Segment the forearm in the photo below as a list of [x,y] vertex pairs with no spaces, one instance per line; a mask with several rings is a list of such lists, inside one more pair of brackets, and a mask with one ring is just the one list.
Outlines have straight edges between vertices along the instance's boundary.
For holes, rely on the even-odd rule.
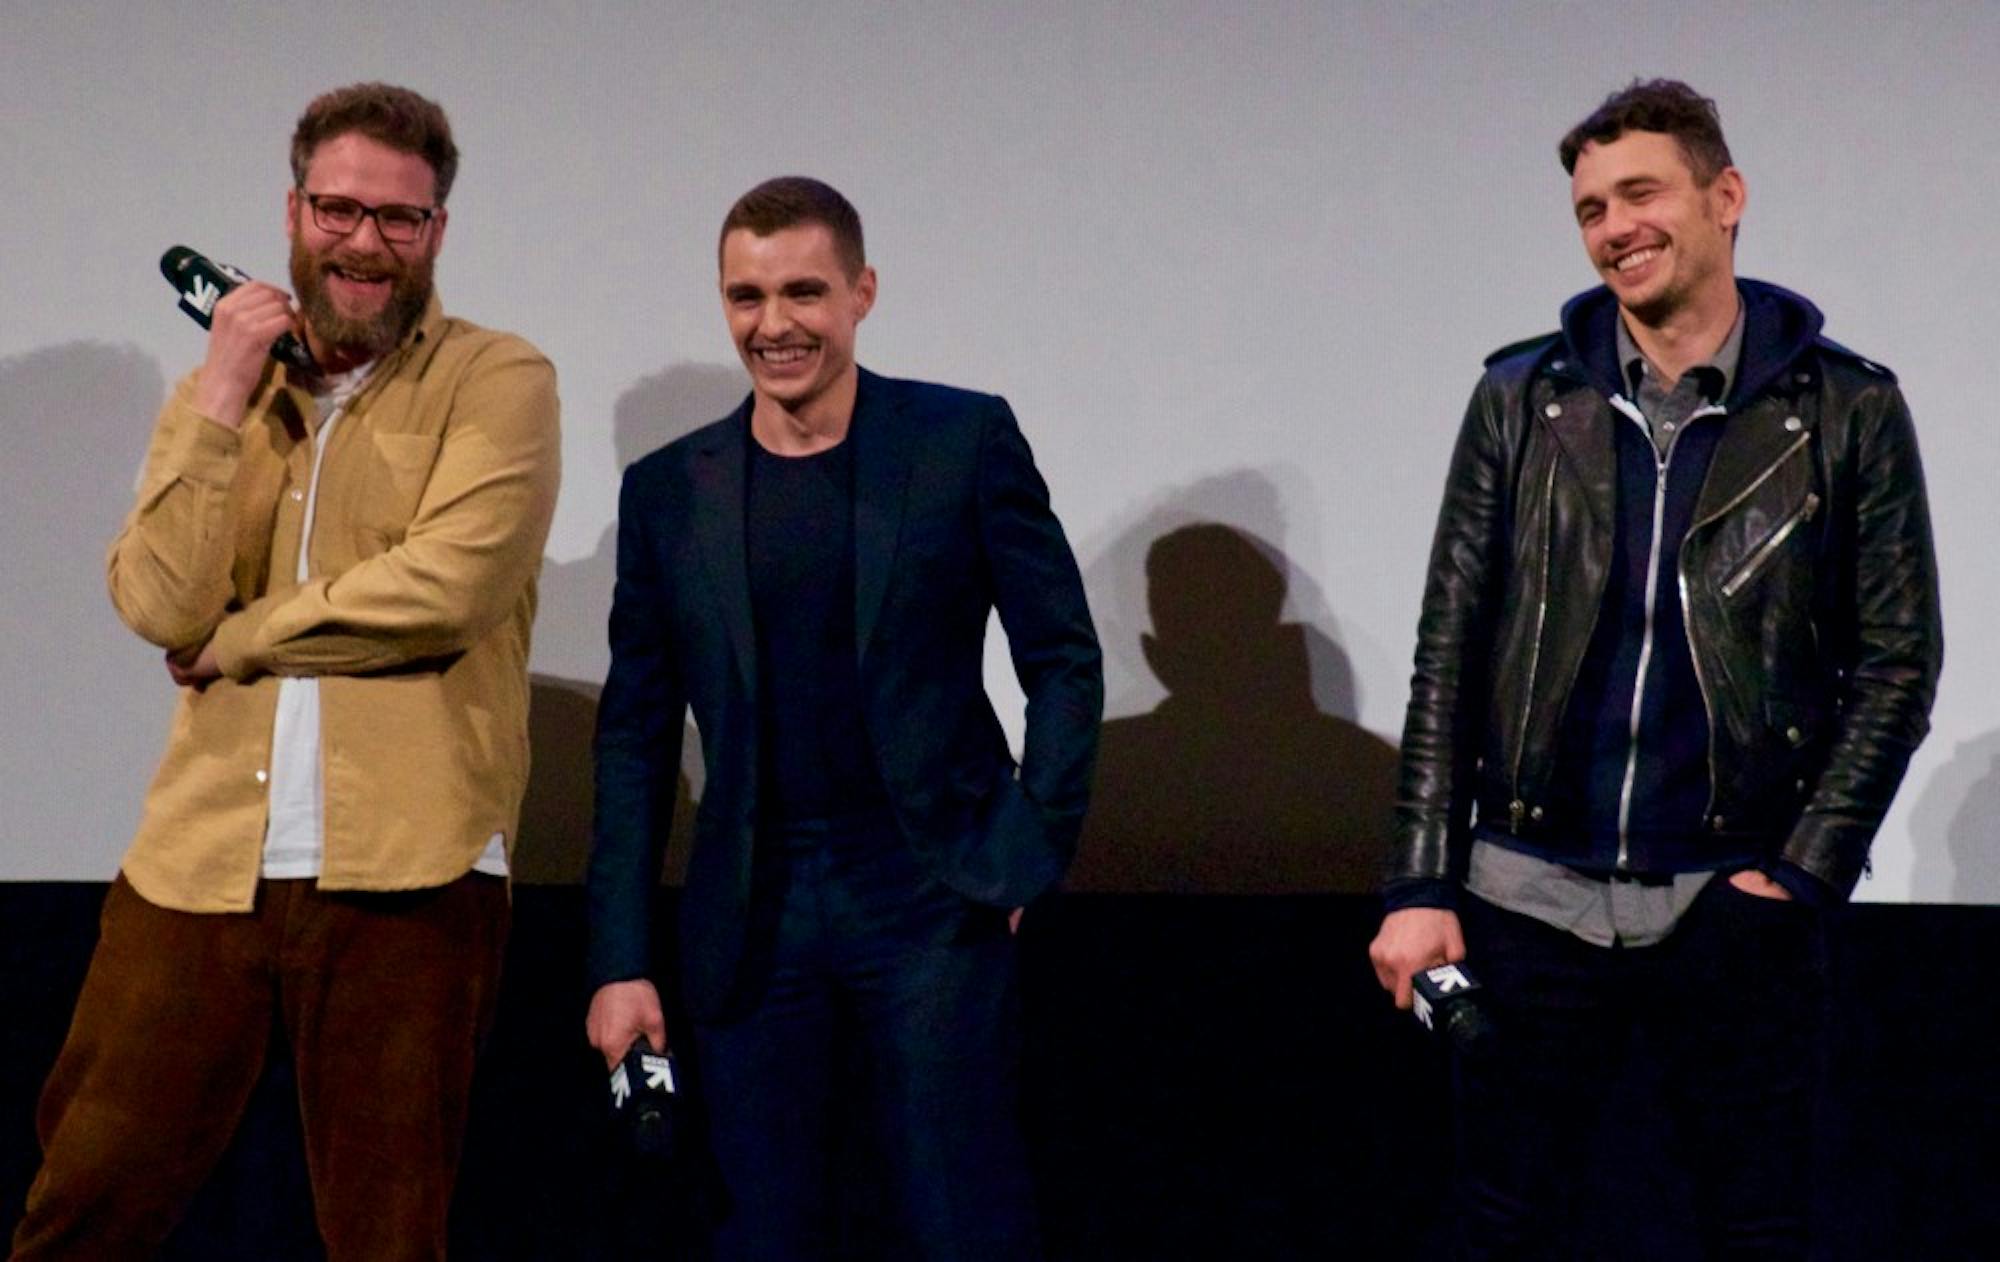
[[460,540],[412,539],[335,577],[315,579],[294,589],[262,598],[221,620],[212,640],[223,674],[239,679],[261,674],[312,676],[372,673],[451,656],[471,646],[509,615],[540,568],[542,534],[508,531],[509,537],[481,547]]
[[650,969],[653,908],[677,793],[687,703],[676,656],[665,581],[656,566],[648,526],[652,511],[628,474],[621,489],[618,529],[617,574],[609,623],[610,668],[599,701],[593,742],[595,803],[592,848],[586,879],[588,930],[587,969],[593,986],[645,976]]
[[595,824],[585,883],[587,926],[587,977],[591,987],[648,976],[652,967],[652,930],[657,892],[679,770],[665,770],[665,751],[652,756],[600,746],[597,757]]
[[370,673],[449,656],[468,648],[514,612],[538,572],[558,486],[560,454],[553,374],[537,360],[482,377],[479,390],[463,387],[416,508],[400,542],[346,569],[257,600],[226,619],[216,630],[215,645],[223,672],[237,679],[259,674],[312,675]]
[[[1453,456],[1434,534],[1416,640],[1411,688],[1401,745],[1393,831],[1387,874],[1389,882],[1442,882],[1462,870],[1473,791],[1471,746],[1478,719],[1483,718],[1487,688],[1485,660],[1490,648],[1498,568],[1503,564],[1507,470],[1499,428],[1481,388],[1470,403]],[[1435,905],[1441,885],[1432,884],[1413,905]]]
[[235,535],[229,493],[240,461],[241,435],[200,415],[190,402],[185,382],[166,403],[154,431],[135,503],[106,556],[109,595],[122,620],[144,639],[173,651],[202,645],[221,619],[231,598]]
[[667,660],[656,652],[621,655],[614,650],[613,665],[600,700],[594,743],[594,807],[592,847],[586,875],[589,980],[594,985],[646,976],[650,969],[654,904],[678,790],[685,703],[671,683]]
[[1898,392],[1889,392],[1878,414],[1855,427],[1861,436],[1855,457],[1854,546],[1851,608],[1841,613],[1849,622],[1831,639],[1851,646],[1842,669],[1837,726],[1821,772],[1812,785],[1803,813],[1782,851],[1782,857],[1831,886],[1843,898],[1858,880],[1875,834],[1901,782],[1912,754],[1927,734],[1943,652],[1936,565],[1923,475],[1911,420]]
[[1025,441],[1005,403],[997,403],[982,458],[980,512],[982,547],[994,583],[995,601],[1026,701],[1021,783],[1031,800],[1056,819],[1081,818],[1089,791],[1103,707],[1102,657],[1079,570]]

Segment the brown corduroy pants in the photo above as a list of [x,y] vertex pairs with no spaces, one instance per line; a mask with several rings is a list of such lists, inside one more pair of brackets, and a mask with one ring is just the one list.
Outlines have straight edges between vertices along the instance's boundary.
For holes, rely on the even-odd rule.
[[222,1153],[260,1074],[273,1029],[283,1030],[296,1064],[303,1132],[319,1230],[330,1262],[443,1259],[450,1193],[459,1155],[477,1046],[492,1018],[509,918],[505,881],[474,873],[441,888],[385,894],[324,893],[310,880],[264,881],[250,914],[190,914],[153,906],[119,876],[104,903],[100,937],[64,1046],[43,1092],[37,1122],[44,1156],[14,1240],[13,1262],[132,1260],[152,1257]]

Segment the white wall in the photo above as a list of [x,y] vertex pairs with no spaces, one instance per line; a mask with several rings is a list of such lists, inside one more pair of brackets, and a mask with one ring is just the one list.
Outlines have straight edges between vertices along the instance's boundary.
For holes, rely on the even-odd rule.
[[452,311],[536,340],[561,371],[567,465],[534,664],[539,674],[599,680],[617,471],[623,461],[723,410],[741,388],[713,290],[714,229],[733,196],[766,175],[798,171],[830,179],[860,206],[883,285],[861,347],[872,368],[1005,392],[1022,418],[1083,563],[1109,657],[1110,714],[1144,713],[1163,696],[1144,659],[1146,543],[1183,521],[1220,521],[1258,536],[1290,565],[1289,613],[1344,656],[1352,681],[1316,681],[1323,707],[1395,738],[1432,515],[1455,422],[1486,350],[1552,326],[1558,303],[1589,282],[1553,149],[1561,131],[1634,74],[1683,76],[1716,98],[1752,195],[1738,268],[1809,293],[1828,314],[1828,333],[1897,369],[1921,426],[1942,559],[1950,657],[1933,731],[1882,836],[1863,898],[2000,902],[2000,714],[1988,682],[2000,676],[1993,484],[2000,462],[1990,338],[2000,319],[2000,251],[1993,244],[2000,5],[1872,4],[900,4],[328,3],[312,6],[65,4],[0,6],[0,420],[6,649],[0,656],[0,879],[104,879],[115,869],[163,738],[171,691],[153,653],[119,627],[101,593],[101,552],[122,513],[157,401],[203,346],[155,269],[161,250],[182,241],[271,279],[284,277],[281,219],[290,123],[317,90],[366,77],[408,83],[447,106],[465,154],[439,284]]

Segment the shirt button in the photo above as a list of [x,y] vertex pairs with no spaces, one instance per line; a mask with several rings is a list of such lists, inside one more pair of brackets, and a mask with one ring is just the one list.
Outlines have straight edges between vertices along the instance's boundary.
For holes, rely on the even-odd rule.
[[1802,739],[1803,734],[1800,728],[1796,726],[1790,726],[1785,730],[1786,739],[1794,744],[1799,743]]
[[268,782],[268,770],[260,768],[254,773],[254,777],[257,783],[262,784]]
[[304,500],[304,491],[294,487],[289,493],[290,498],[295,502]]
[[1563,371],[1566,365],[1566,361],[1559,359],[1551,361],[1551,369],[1555,371]]
[[1561,404],[1551,402],[1545,407],[1544,411],[1546,416],[1553,419],[1560,416],[1562,412]]
[[1803,421],[1797,416],[1787,417],[1784,423],[1784,427],[1787,431],[1796,433],[1803,428]]
[[1797,384],[1802,385],[1810,384],[1812,378],[1810,373],[1802,371],[1796,374],[1794,379]]
[[1664,432],[1671,433],[1675,431],[1677,427],[1676,423],[1672,421],[1667,421],[1662,424],[1662,428]]
[[1716,831],[1722,831],[1726,826],[1726,818],[1720,815],[1716,815],[1711,818],[1710,823],[1711,828]]
[[1544,818],[1544,809],[1539,805],[1532,808],[1529,813],[1531,820],[1540,821]]

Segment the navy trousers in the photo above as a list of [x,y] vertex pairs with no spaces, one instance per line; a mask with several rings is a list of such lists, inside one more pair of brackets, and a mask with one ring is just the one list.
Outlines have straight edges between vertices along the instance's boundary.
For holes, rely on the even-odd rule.
[[[975,905],[922,871],[889,818],[869,817],[832,824],[799,825],[760,841],[746,1016],[697,1026],[697,1074],[725,1196],[714,1244],[717,1260],[797,1260],[854,1256],[923,1259],[1034,1259],[1040,1251],[1018,1112],[1019,1023],[1014,944],[1003,909]],[[841,1204],[841,1193],[858,1187],[874,1194],[879,1215]],[[843,1120],[858,1123],[858,1143],[838,1143]],[[874,1239],[861,1247],[852,1242],[857,1220]],[[864,1163],[861,1170],[835,1168],[842,1159]]]
[[[1799,904],[1746,894],[1719,875],[1707,886],[1666,941],[1644,948],[1596,947],[1564,931],[1467,896],[1461,911],[1470,967],[1488,990],[1494,1028],[1483,1048],[1454,1058],[1460,1189],[1460,1257],[1546,1259],[1573,1256],[1565,1228],[1581,1216],[1578,1195],[1617,1196],[1616,1214],[1595,1206],[1592,1217],[1622,1219],[1631,1256],[1658,1256],[1645,1245],[1660,1237],[1697,1238],[1701,1256],[1713,1258],[1804,1258],[1807,1253],[1815,1108],[1821,1083],[1826,1019],[1826,962],[1823,914]],[[1604,1159],[1591,1142],[1607,1121],[1600,1114],[1638,1039],[1656,1056],[1671,1133],[1661,1138],[1667,1156],[1685,1167],[1694,1198],[1695,1231],[1657,1221],[1658,1191],[1596,1166]]]

